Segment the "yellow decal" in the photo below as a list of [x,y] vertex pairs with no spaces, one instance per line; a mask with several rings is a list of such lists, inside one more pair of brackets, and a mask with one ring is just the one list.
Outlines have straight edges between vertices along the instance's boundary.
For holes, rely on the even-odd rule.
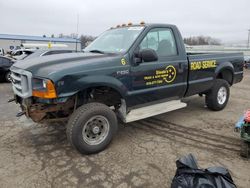
[[127,63],[125,58],[122,58],[121,60],[121,64],[124,65],[128,64]]
[[211,68],[215,68],[217,65],[216,60],[209,60],[205,61],[201,61],[191,62],[190,67],[191,70],[199,70]]
[[165,68],[167,69],[161,70],[156,70],[155,75],[151,76],[145,76],[144,79],[146,81],[146,85],[153,85],[165,83],[170,83],[174,81],[176,77],[177,74],[176,71],[175,67],[171,65],[170,65]]

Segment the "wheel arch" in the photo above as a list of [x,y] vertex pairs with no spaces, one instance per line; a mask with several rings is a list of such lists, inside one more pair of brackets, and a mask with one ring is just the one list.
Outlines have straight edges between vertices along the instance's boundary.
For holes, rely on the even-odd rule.
[[226,63],[223,63],[219,66],[217,68],[215,72],[215,78],[218,79],[223,79],[227,81],[229,85],[233,85],[234,77],[234,69],[233,65],[229,62],[224,62]]
[[88,76],[80,78],[76,80],[72,81],[72,78],[68,79],[61,79],[65,81],[64,85],[70,85],[70,86],[65,88],[65,87],[60,88],[58,92],[59,92],[59,97],[69,97],[74,95],[80,92],[87,90],[91,88],[102,87],[106,87],[111,88],[119,93],[122,97],[122,98],[126,98],[128,92],[128,88],[119,80],[114,77],[101,75],[100,76],[92,75],[93,76]]
[[85,97],[87,97],[92,102],[98,102],[103,103],[109,106],[114,106],[119,103],[120,104],[121,103],[121,99],[124,99],[126,102],[126,98],[127,88],[120,81],[114,78],[106,77],[106,76],[101,79],[90,80],[89,78],[88,82],[83,82],[83,87],[80,87],[76,93],[77,94],[79,94],[84,93]]

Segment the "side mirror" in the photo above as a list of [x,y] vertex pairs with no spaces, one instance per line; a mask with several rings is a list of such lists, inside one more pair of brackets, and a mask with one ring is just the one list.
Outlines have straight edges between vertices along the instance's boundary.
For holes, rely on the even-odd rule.
[[144,61],[145,62],[151,62],[156,61],[158,60],[158,56],[155,50],[151,49],[147,48],[149,49],[145,49],[138,51],[140,52],[135,54],[136,60],[137,63],[141,63],[141,61],[138,61],[139,59]]

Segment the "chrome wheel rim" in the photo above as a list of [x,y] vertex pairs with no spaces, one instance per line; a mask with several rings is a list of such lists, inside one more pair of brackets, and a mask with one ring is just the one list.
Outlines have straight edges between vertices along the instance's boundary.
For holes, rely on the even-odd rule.
[[221,87],[218,92],[217,99],[217,100],[220,105],[223,105],[225,102],[227,98],[227,91],[225,87]]
[[87,144],[92,145],[97,145],[101,143],[105,140],[108,135],[109,130],[110,126],[109,122],[106,117],[99,115],[98,115],[91,117],[84,125],[82,131],[82,135],[83,139]]

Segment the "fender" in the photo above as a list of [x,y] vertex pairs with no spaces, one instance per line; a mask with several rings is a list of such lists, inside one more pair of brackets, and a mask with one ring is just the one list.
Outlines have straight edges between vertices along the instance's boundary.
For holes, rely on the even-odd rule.
[[95,76],[97,75],[93,75],[89,76],[86,76],[72,82],[72,79],[71,82],[69,84],[71,85],[65,89],[67,87],[63,86],[65,87],[59,89],[60,93],[57,95],[60,97],[68,97],[73,95],[80,91],[84,90],[88,88],[94,87],[103,86],[109,87],[115,90],[124,98],[126,98],[128,92],[128,88],[119,80],[114,77],[109,76],[105,75]]
[[233,63],[228,62],[225,62],[221,63],[217,66],[215,71],[215,75],[218,76],[219,73],[224,70],[228,70],[232,72],[233,75],[234,71],[234,68],[232,64]]
[[222,62],[224,63],[220,63],[216,68],[215,73],[215,78],[218,77],[218,76],[222,71],[227,70],[231,72],[232,76],[232,83],[229,84],[232,84],[233,83],[234,77],[234,68],[232,64],[233,63],[227,62]]

